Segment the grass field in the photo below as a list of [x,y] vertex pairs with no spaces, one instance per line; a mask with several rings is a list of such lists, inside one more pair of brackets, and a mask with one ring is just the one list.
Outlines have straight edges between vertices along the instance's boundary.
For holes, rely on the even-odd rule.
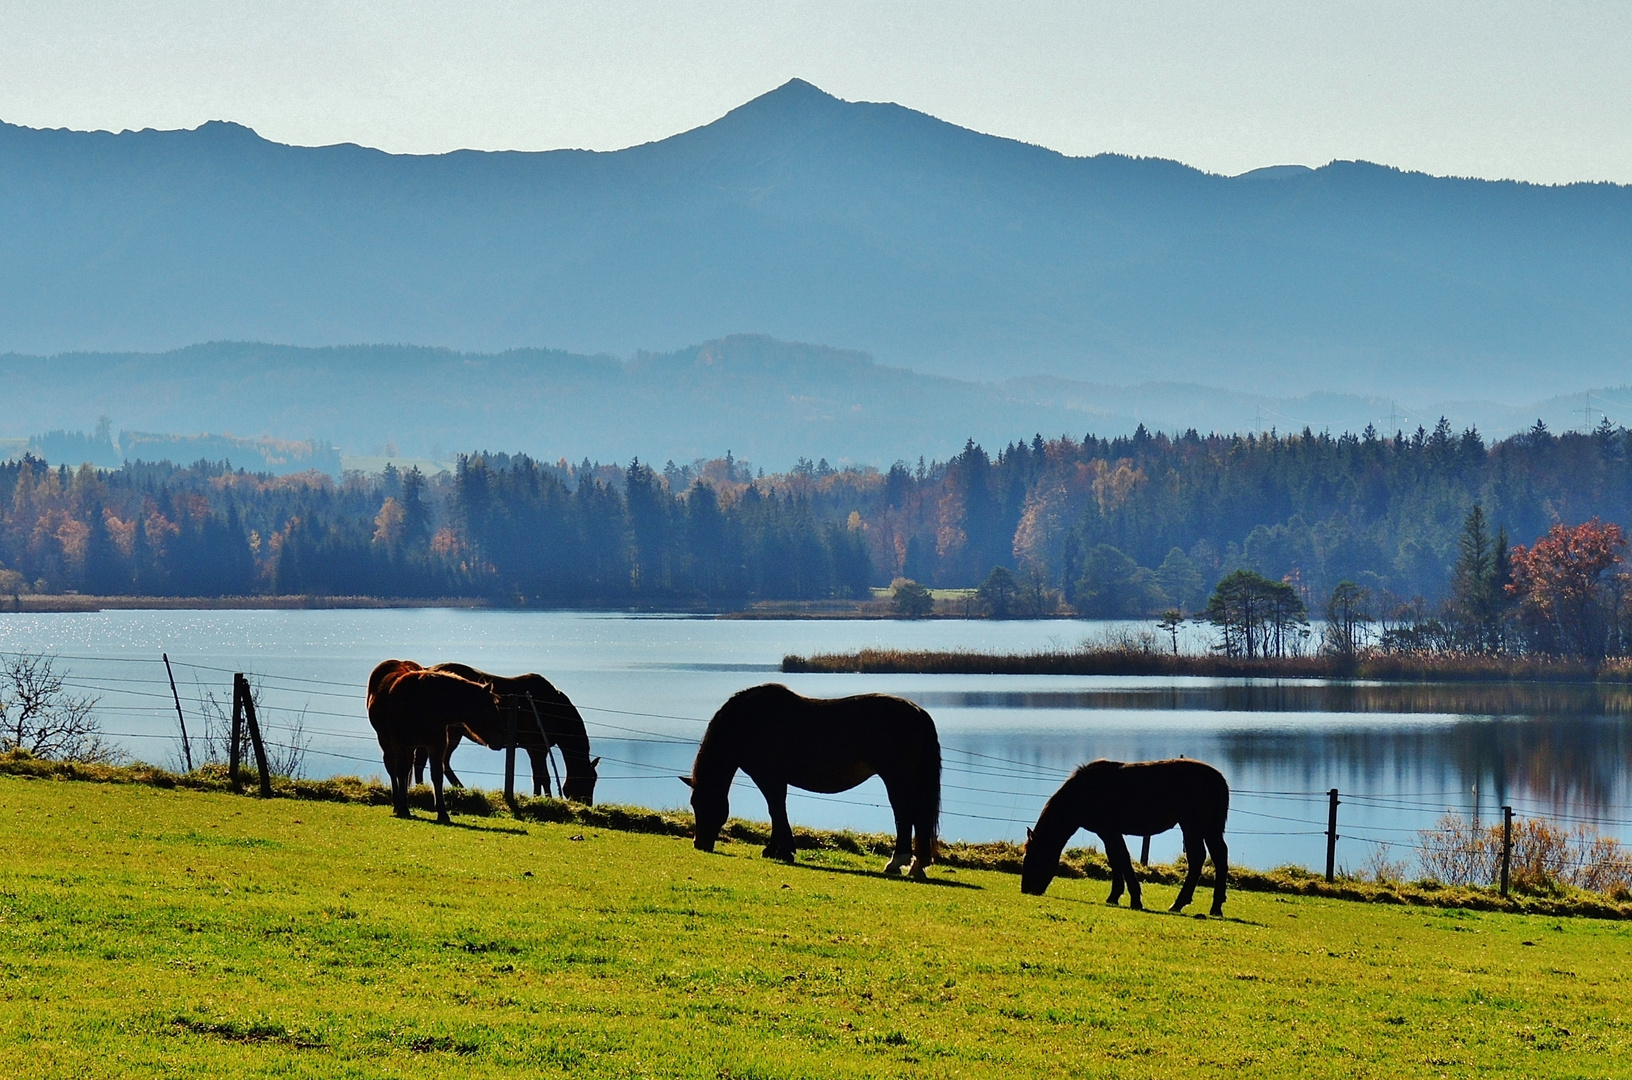
[[[257,799],[146,787],[0,777],[0,1073],[9,1076],[651,1076],[736,1077],[1173,1075],[1602,1077],[1632,1075],[1632,924],[1380,905],[1255,893],[1232,894],[1224,921],[1106,908],[1104,882],[1060,879],[1043,899],[1021,897],[1013,875],[934,869],[932,886],[878,877],[879,860],[819,851],[788,868],[739,843],[705,857],[681,839],[494,818],[462,820],[459,828],[393,820],[382,807]],[[1147,898],[1164,906],[1173,890],[1153,884]]]

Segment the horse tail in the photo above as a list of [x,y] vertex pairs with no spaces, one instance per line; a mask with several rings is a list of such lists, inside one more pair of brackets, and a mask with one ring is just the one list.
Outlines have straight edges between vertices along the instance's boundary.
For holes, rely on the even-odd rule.
[[938,829],[941,800],[942,753],[933,722],[925,713],[929,735],[926,744],[921,750],[920,779],[920,816],[915,825],[914,854],[919,866],[927,866],[935,861],[938,848]]

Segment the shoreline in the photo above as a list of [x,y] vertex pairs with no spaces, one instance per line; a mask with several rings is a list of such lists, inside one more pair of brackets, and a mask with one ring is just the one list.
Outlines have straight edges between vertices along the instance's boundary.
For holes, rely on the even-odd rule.
[[1399,682],[1495,682],[1621,684],[1632,682],[1632,664],[1623,658],[1598,664],[1545,657],[1508,657],[1454,654],[1363,654],[1354,658],[1324,656],[1252,658],[1091,648],[1082,650],[1021,653],[985,653],[958,651],[864,649],[850,654],[785,655],[780,670],[785,673],[1136,676],[1390,681]]

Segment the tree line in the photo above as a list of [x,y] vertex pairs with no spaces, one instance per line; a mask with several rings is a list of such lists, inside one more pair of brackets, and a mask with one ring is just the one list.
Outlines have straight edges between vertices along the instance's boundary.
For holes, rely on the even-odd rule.
[[[1285,586],[1317,613],[1345,583],[1374,616],[1415,604],[1421,626],[1449,599],[1487,613],[1497,601],[1462,574],[1467,519],[1477,506],[1488,535],[1482,559],[1513,560],[1511,584],[1523,586],[1527,559],[1555,525],[1625,526],[1632,510],[1632,434],[1605,421],[1593,432],[1553,434],[1542,425],[1495,443],[1445,423],[1413,433],[1176,435],[1139,430],[1127,436],[1016,440],[993,455],[972,442],[948,461],[838,467],[807,461],[769,476],[732,457],[675,465],[544,462],[518,454],[473,453],[436,477],[392,469],[375,475],[255,474],[217,464],[132,463],[112,470],[25,459],[0,464],[0,590],[210,596],[264,593],[415,597],[472,596],[516,604],[727,606],[754,601],[865,598],[871,588],[904,580],[935,588],[986,588],[994,614],[1138,617],[1165,611],[1202,612],[1220,583],[1242,571]],[[1563,599],[1560,607],[1531,610],[1528,633],[1564,635],[1588,607]],[[1485,615],[1485,636],[1516,633],[1511,618]],[[1243,649],[1261,647],[1255,630],[1239,640]]]

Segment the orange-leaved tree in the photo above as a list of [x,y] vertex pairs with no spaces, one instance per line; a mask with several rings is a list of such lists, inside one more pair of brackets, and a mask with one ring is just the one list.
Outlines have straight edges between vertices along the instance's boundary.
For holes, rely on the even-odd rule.
[[1623,562],[1620,554],[1627,544],[1620,526],[1595,519],[1575,526],[1556,524],[1530,547],[1515,545],[1512,550],[1513,583],[1506,588],[1521,602],[1521,617],[1533,648],[1540,651],[1597,660],[1619,645],[1618,613],[1625,590],[1625,575],[1610,573]]

